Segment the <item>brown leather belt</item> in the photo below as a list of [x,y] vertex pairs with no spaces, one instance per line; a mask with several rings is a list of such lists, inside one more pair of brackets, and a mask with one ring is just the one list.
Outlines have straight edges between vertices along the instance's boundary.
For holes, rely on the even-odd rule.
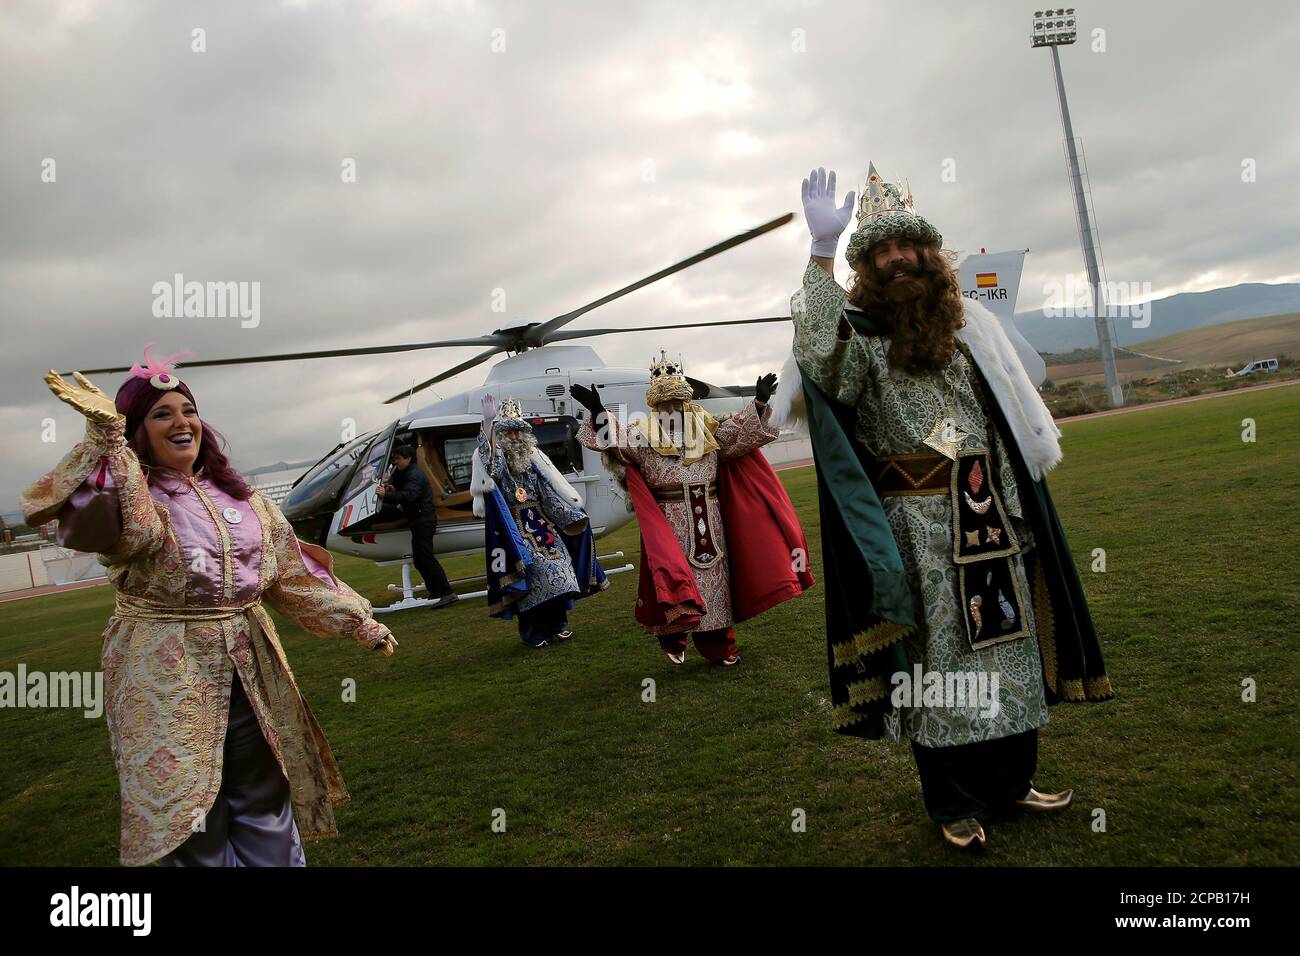
[[[685,497],[685,491],[683,485],[674,485],[672,486],[653,486],[651,489],[656,501],[683,501]],[[717,480],[707,482],[706,494],[711,498],[717,496]]]
[[935,453],[915,453],[883,456],[878,459],[880,466],[875,483],[877,494],[881,496],[928,495],[948,494],[949,490],[952,461],[945,456]]

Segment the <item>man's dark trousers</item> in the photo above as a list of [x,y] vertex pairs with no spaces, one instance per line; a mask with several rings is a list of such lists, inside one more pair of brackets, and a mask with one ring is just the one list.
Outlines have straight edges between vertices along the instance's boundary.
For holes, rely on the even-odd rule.
[[436,516],[431,515],[427,517],[421,516],[410,524],[412,540],[412,562],[424,581],[429,597],[438,598],[450,596],[453,590],[435,554],[433,540],[437,525]]

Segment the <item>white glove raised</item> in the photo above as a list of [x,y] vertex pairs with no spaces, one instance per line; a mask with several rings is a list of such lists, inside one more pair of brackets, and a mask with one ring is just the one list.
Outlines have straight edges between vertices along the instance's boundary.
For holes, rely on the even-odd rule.
[[805,215],[812,239],[812,256],[833,258],[841,235],[853,214],[855,194],[852,190],[846,195],[843,205],[837,208],[835,202],[836,175],[834,171],[828,172],[823,168],[817,168],[802,182],[802,198]]

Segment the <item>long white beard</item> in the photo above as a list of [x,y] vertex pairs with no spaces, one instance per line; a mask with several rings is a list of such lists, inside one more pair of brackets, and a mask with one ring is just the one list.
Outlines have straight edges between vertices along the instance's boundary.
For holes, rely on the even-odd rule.
[[526,474],[531,467],[533,451],[538,447],[535,436],[530,433],[522,433],[518,439],[512,440],[503,436],[499,437],[500,445],[509,471],[515,478],[520,478]]

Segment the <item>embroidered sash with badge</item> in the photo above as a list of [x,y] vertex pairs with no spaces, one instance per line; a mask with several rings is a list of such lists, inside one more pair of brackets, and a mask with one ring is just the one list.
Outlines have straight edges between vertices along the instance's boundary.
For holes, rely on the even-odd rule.
[[969,644],[974,650],[1027,636],[1029,632],[1024,612],[1026,601],[1012,558],[1023,550],[1008,520],[1002,500],[992,484],[988,448],[961,450],[951,471],[950,490],[954,519],[953,561],[958,566],[959,596]]
[[537,501],[526,494],[524,499],[512,507],[518,525],[522,533],[532,540],[542,554],[553,559],[559,559],[564,552],[564,546],[552,522],[541,510]]
[[683,483],[687,511],[687,518],[691,531],[691,548],[688,557],[689,562],[696,567],[706,569],[713,567],[723,556],[717,545],[715,530],[711,525],[708,503],[708,482]]

